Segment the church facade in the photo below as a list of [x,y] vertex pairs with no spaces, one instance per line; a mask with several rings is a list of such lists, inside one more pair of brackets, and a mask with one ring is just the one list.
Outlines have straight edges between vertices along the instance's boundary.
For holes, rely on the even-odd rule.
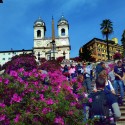
[[63,15],[59,20],[57,25],[58,35],[56,38],[55,36],[54,21],[52,17],[52,36],[48,38],[46,36],[46,26],[44,21],[40,18],[37,19],[34,23],[34,44],[33,51],[37,59],[37,61],[41,59],[42,58],[47,58],[45,59],[50,60],[55,59],[59,57],[64,57],[64,59],[70,59],[70,48],[71,50],[69,36],[68,30],[69,32],[69,26],[68,22],[64,17]]
[[59,20],[57,26],[58,31],[58,35],[59,36],[55,37],[54,22],[53,18],[52,20],[52,37],[51,35],[48,39],[45,34],[46,34],[46,26],[44,21],[40,18],[38,18],[34,23],[34,27],[33,25],[34,31],[34,41],[33,39],[34,44],[33,49],[25,50],[26,49],[18,50],[14,50],[12,49],[8,51],[0,51],[0,65],[2,65],[7,62],[10,61],[13,56],[23,54],[30,53],[34,53],[35,57],[36,55],[36,60],[38,61],[42,58],[46,58],[47,60],[59,58],[57,57],[63,57],[68,60],[70,59],[70,52],[71,46],[70,48],[69,32],[68,34],[69,29],[69,25],[67,20],[66,20],[63,15]]

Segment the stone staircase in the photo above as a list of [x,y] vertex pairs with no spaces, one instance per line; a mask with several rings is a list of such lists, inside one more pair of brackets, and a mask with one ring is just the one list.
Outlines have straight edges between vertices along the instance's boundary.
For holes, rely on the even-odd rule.
[[125,97],[123,100],[123,106],[120,106],[121,114],[121,118],[117,121],[117,125],[125,125]]

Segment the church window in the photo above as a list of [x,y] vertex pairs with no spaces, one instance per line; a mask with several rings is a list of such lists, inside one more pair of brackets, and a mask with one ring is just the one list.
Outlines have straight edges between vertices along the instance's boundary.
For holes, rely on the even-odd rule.
[[61,29],[61,35],[64,36],[65,36],[65,29],[63,29],[65,28]]
[[39,30],[37,30],[37,37],[41,37],[41,31]]
[[38,52],[38,56],[40,56],[40,52]]

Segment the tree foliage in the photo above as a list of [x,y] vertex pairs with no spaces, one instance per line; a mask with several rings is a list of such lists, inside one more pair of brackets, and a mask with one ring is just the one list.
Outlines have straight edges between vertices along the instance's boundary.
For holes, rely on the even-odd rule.
[[120,59],[118,60],[122,59],[122,54],[121,54],[118,52],[116,52],[113,56],[114,60]]
[[89,50],[87,46],[83,46],[82,48],[82,52],[79,51],[79,56],[82,60],[87,61],[91,61],[89,60],[93,57],[91,55],[92,53],[90,49]]
[[123,56],[125,56],[125,29],[123,32],[121,41],[123,46]]

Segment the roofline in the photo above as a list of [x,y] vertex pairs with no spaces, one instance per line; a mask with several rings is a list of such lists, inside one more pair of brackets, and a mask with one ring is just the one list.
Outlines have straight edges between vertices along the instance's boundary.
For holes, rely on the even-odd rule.
[[29,51],[33,52],[33,49],[28,49],[30,50],[21,49],[23,50],[16,50],[4,51],[0,51],[0,53],[4,53],[11,52],[24,52]]
[[[105,42],[106,41],[98,38],[94,38],[92,39],[88,42],[82,46],[82,47],[87,45],[91,43],[92,42],[97,42],[94,40],[97,40],[101,42]],[[113,45],[121,46],[121,45],[113,43],[115,44]],[[115,41],[112,40],[108,40],[113,42]],[[110,42],[109,44],[111,44]]]

